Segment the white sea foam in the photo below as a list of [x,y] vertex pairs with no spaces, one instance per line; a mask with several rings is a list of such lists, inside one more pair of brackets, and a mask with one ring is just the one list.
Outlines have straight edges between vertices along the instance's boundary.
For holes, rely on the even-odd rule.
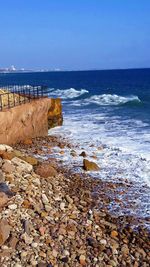
[[50,91],[49,96],[54,95],[63,99],[71,99],[79,97],[84,94],[90,93],[89,92],[89,91],[84,89],[78,90],[77,90],[73,88],[69,88],[71,89],[59,90],[61,89],[51,90],[51,93]]
[[90,97],[83,100],[79,100],[75,101],[72,102],[71,105],[78,106],[85,106],[90,104],[94,104],[102,106],[106,106],[110,105],[113,106],[125,104],[129,102],[135,102],[139,103],[142,101],[137,97],[139,96],[130,95],[132,96],[121,96],[114,94],[103,94],[101,95],[94,95]]

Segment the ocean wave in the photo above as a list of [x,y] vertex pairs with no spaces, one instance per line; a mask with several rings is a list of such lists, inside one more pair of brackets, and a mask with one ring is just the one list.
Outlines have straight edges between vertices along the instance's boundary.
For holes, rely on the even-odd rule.
[[94,95],[89,98],[83,99],[85,100],[80,100],[72,102],[71,105],[78,106],[83,106],[87,105],[94,104],[102,106],[106,106],[110,105],[112,106],[123,105],[129,103],[129,104],[133,103],[141,103],[141,100],[137,97],[139,96],[130,95],[132,96],[121,96],[114,94],[104,94],[100,95]]
[[62,89],[50,90],[52,91],[48,94],[50,95],[54,95],[63,99],[71,99],[79,97],[84,94],[89,93],[89,91],[84,89],[79,90],[73,89],[75,88],[69,88],[71,89],[60,90]]

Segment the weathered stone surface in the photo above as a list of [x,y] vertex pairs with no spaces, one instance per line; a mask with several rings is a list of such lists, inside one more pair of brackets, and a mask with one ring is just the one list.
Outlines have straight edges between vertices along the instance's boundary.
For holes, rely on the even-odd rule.
[[[13,148],[5,144],[0,144],[0,151],[4,151],[11,152],[13,151]],[[4,129],[3,128],[3,130],[4,130]]]
[[84,159],[83,162],[83,169],[87,171],[98,171],[100,169],[98,165],[97,164],[86,159]]
[[7,161],[9,160],[5,161],[2,167],[2,169],[4,172],[9,174],[14,172],[15,171],[15,167],[12,165],[11,161]]
[[[0,143],[9,144],[15,144],[22,141],[32,138],[42,136],[48,136],[48,123],[53,125],[49,125],[49,127],[57,125],[62,123],[62,119],[61,100],[50,99],[45,97],[44,99],[34,100],[31,102],[23,105],[17,106],[6,111],[0,111]],[[6,150],[2,144],[2,146],[0,146],[0,150],[5,150],[10,151],[6,147]]]
[[17,171],[21,173],[22,172],[31,173],[33,169],[33,166],[30,164],[16,157],[14,158],[13,158],[11,162],[16,166],[17,170]]
[[44,178],[46,178],[50,177],[55,176],[57,175],[57,171],[49,164],[42,164],[38,166],[35,171],[37,174]]
[[0,246],[3,245],[8,238],[9,237],[11,228],[8,223],[6,219],[4,219],[0,221]]

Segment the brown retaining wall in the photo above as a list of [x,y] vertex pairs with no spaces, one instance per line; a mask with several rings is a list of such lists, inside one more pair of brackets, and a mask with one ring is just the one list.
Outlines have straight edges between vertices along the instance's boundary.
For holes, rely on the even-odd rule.
[[35,100],[31,102],[0,112],[0,144],[7,144],[11,145],[19,142],[29,138],[44,136],[48,135],[48,129],[55,126],[62,124],[62,108],[60,99],[51,99],[45,98],[43,99]]

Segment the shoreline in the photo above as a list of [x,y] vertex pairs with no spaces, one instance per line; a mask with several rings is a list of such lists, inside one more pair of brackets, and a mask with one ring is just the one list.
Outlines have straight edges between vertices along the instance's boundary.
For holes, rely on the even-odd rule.
[[[140,221],[130,216],[119,216],[110,215],[105,205],[109,200],[105,194],[107,190],[115,190],[114,185],[110,182],[103,182],[97,179],[92,178],[88,174],[72,173],[69,165],[66,169],[62,165],[53,155],[53,147],[57,145],[63,149],[66,145],[72,149],[70,144],[63,141],[58,138],[49,136],[44,138],[37,138],[32,140],[28,140],[23,144],[16,145],[13,149],[17,149],[18,157],[24,155],[24,159],[34,165],[34,169],[29,171],[18,166],[13,157],[9,163],[14,167],[14,174],[4,172],[4,164],[8,163],[8,160],[3,158],[2,167],[7,184],[16,195],[12,197],[3,209],[1,215],[1,220],[5,218],[13,229],[11,229],[11,238],[15,237],[17,242],[15,248],[11,249],[9,237],[2,247],[0,251],[1,266],[13,266],[17,267],[26,266],[54,267],[69,266],[85,266],[89,267],[108,266],[106,267],[117,266],[149,266],[150,257],[149,250],[149,231],[143,226],[132,227],[136,223]],[[47,160],[42,160],[44,153],[49,153],[51,157]],[[25,229],[22,224],[22,219],[26,225]],[[5,158],[11,155],[7,151]],[[11,209],[12,205],[16,205],[16,209]],[[36,159],[35,155],[42,157]],[[101,195],[98,194],[101,190]]]

